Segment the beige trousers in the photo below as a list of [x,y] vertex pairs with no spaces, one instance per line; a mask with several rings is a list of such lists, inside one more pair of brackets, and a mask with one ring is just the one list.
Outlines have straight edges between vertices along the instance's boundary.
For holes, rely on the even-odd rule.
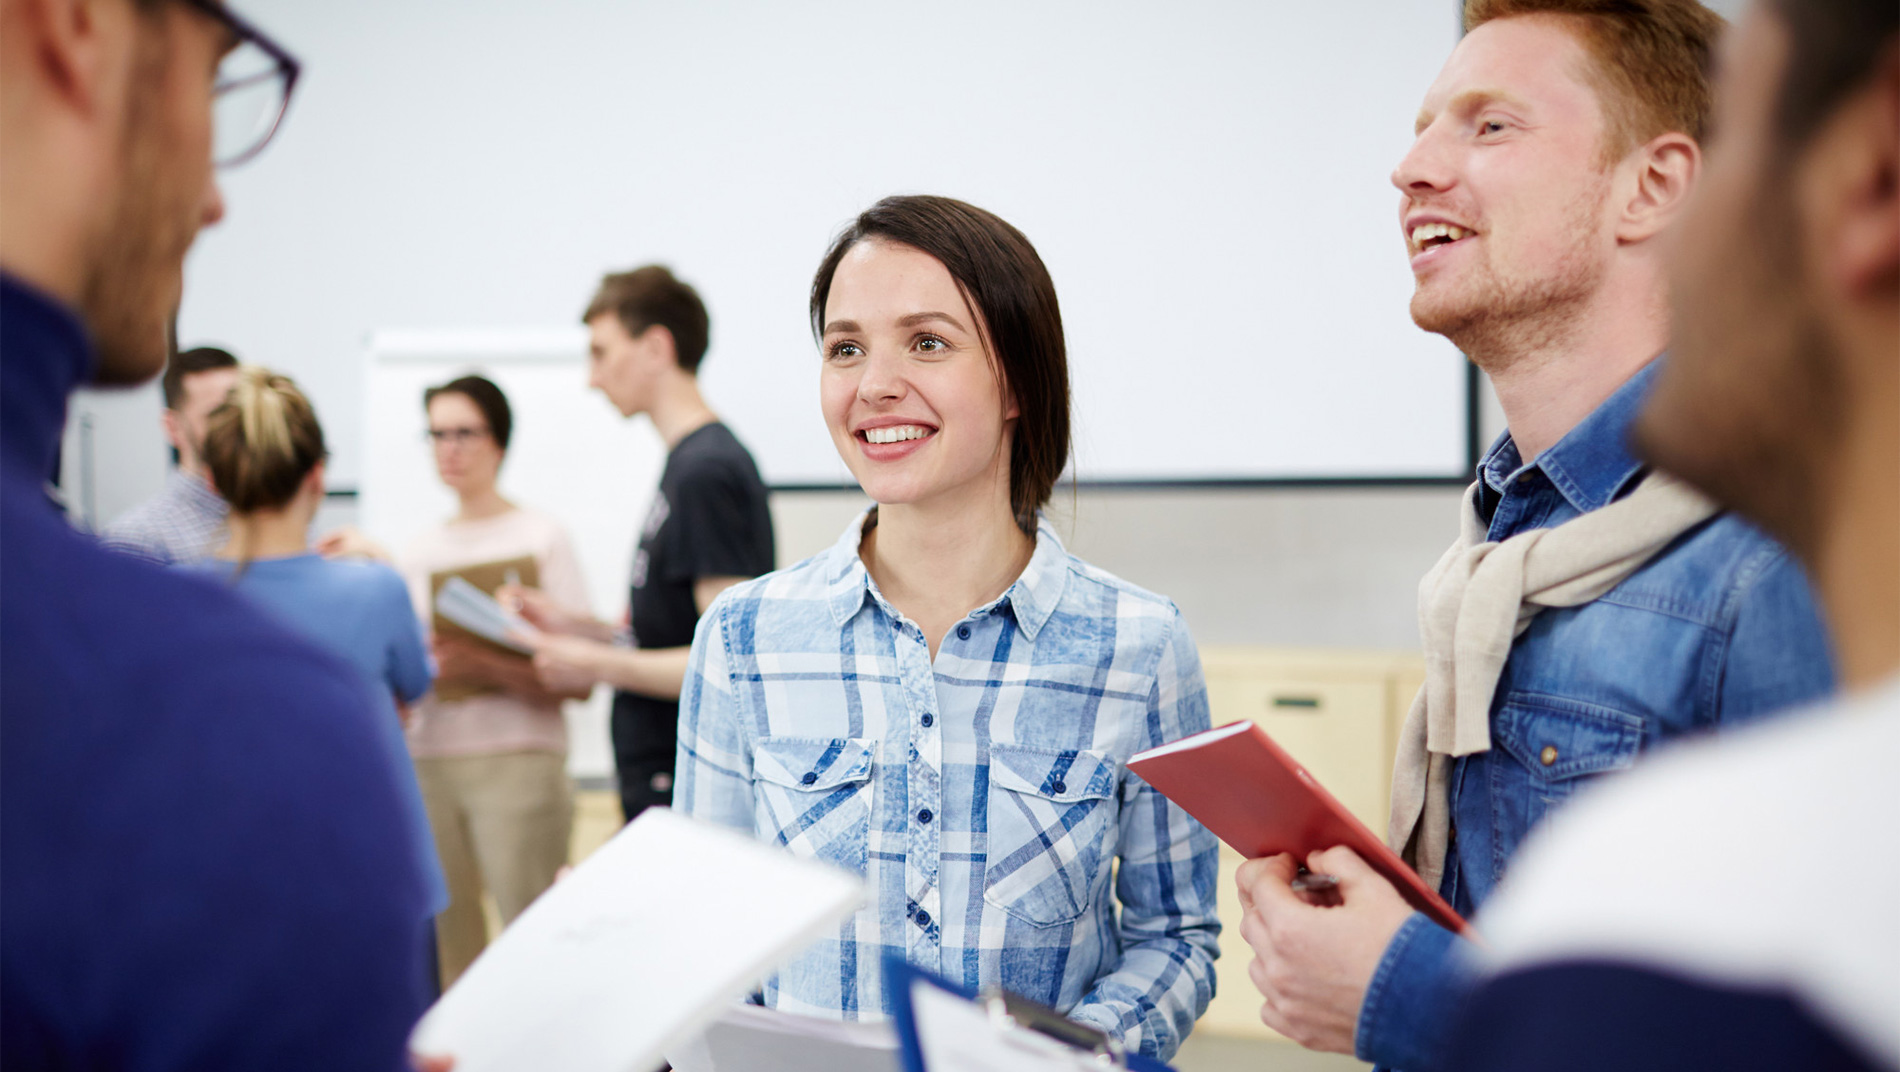
[[568,861],[574,801],[563,755],[546,752],[516,752],[490,755],[418,758],[415,764],[423,798],[448,888],[451,903],[436,919],[442,986],[446,989],[486,946],[488,932],[480,898],[484,887],[492,895],[504,927],[553,882],[557,870]]

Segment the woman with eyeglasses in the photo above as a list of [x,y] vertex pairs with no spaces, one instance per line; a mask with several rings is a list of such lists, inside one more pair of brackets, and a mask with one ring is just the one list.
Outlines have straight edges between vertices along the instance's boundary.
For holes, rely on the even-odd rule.
[[676,807],[866,875],[870,904],[764,984],[763,1003],[787,1011],[855,1021],[886,1014],[881,964],[895,957],[974,988],[997,984],[1119,1038],[1130,1050],[1166,1060],[1210,1000],[1217,944],[1215,839],[1123,766],[1133,753],[1206,728],[1210,717],[1196,649],[1175,605],[1076,559],[1040,514],[1068,457],[1070,407],[1064,336],[1053,282],[1022,232],[988,212],[944,197],[891,197],[871,207],[841,234],[819,267],[810,295],[822,413],[841,457],[874,503],[831,548],[797,566],[740,584],[717,599],[700,623],[682,701]]
[[390,762],[410,804],[417,855],[429,887],[427,902],[432,916],[448,905],[448,894],[402,737],[398,708],[419,699],[431,686],[431,670],[402,577],[381,561],[325,558],[313,550],[308,532],[324,497],[326,443],[313,407],[291,379],[261,367],[244,366],[227,400],[207,417],[203,456],[214,489],[229,503],[228,542],[209,559],[179,569],[217,576],[272,616],[358,670],[370,700],[387,713],[380,721]]
[[458,498],[456,516],[417,535],[399,557],[416,611],[432,634],[438,674],[435,690],[412,708],[406,733],[449,887],[449,907],[437,920],[443,985],[450,985],[487,944],[482,889],[492,894],[504,925],[550,885],[568,858],[574,799],[566,771],[567,736],[560,703],[587,693],[556,693],[544,688],[530,660],[445,625],[433,612],[435,592],[454,575],[491,592],[505,582],[540,587],[555,603],[576,613],[586,613],[588,597],[577,557],[565,529],[551,517],[507,500],[497,486],[513,430],[512,411],[503,390],[481,375],[466,375],[424,392],[428,436],[438,477]]

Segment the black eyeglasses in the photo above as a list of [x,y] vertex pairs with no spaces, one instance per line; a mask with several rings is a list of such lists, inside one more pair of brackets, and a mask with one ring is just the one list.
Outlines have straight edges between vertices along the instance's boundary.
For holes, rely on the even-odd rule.
[[429,429],[424,432],[424,439],[436,447],[449,446],[460,446],[488,438],[488,432],[484,429],[462,427],[464,428]]
[[264,148],[281,124],[302,67],[297,60],[263,32],[216,0],[184,0],[189,6],[222,24],[237,43],[220,63],[214,87],[214,163],[221,168],[247,162]]

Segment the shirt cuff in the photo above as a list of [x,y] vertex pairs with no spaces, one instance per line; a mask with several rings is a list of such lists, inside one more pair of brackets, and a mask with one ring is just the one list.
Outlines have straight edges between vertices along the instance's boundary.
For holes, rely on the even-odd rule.
[[1420,1072],[1438,1067],[1449,1040],[1448,1036],[1468,982],[1460,966],[1456,950],[1458,938],[1420,913],[1414,913],[1399,929],[1388,946],[1368,986],[1355,1031],[1355,1049],[1357,1058],[1382,1066]]

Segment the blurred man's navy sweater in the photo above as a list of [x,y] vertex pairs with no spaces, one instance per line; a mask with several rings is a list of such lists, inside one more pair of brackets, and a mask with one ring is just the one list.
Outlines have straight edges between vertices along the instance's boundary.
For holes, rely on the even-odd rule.
[[84,329],[70,311],[12,279],[0,276],[0,1065],[8,1068],[393,1070],[404,1066],[405,1036],[423,1007],[424,894],[388,751],[374,737],[375,706],[351,670],[315,650],[214,584],[108,551],[71,527],[46,493],[70,391],[88,378],[91,359]]

